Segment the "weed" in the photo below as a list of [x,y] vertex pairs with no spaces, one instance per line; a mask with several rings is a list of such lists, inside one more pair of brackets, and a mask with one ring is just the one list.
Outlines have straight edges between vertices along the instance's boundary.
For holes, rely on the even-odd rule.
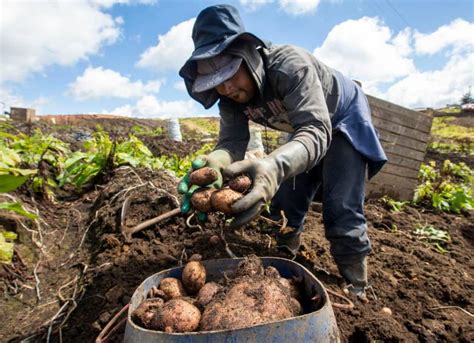
[[446,249],[447,244],[451,243],[451,238],[448,232],[443,230],[434,228],[432,225],[427,225],[423,226],[419,226],[412,232],[422,240],[426,241],[434,247],[436,251],[440,253],[444,253],[448,252]]
[[418,204],[424,202],[436,209],[443,211],[458,213],[464,210],[470,210],[474,208],[474,199],[472,195],[473,172],[468,166],[461,162],[457,164],[445,160],[440,170],[436,168],[436,162],[430,160],[429,164],[422,164],[420,169],[419,176],[420,185],[416,188],[413,203]]
[[407,201],[397,201],[393,199],[392,200],[389,196],[385,196],[381,198],[381,199],[384,204],[388,205],[391,212],[396,213],[400,212],[403,208],[403,207],[411,202]]

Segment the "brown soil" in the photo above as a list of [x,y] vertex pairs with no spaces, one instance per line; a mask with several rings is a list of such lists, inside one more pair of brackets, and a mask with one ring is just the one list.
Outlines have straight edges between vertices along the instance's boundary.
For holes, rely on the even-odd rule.
[[[4,292],[0,304],[2,311],[2,325],[0,329],[0,342],[19,342],[27,338],[29,342],[52,341],[92,342],[113,316],[128,302],[136,287],[147,277],[166,268],[180,265],[196,252],[205,259],[228,258],[224,241],[209,240],[213,236],[223,233],[231,251],[239,257],[248,255],[289,257],[276,249],[267,224],[262,218],[242,229],[234,231],[222,230],[224,219],[221,215],[210,215],[209,221],[200,227],[186,224],[186,217],[178,215],[133,235],[131,241],[126,241],[120,231],[121,213],[125,212],[123,225],[132,226],[176,207],[176,178],[165,171],[152,171],[123,167],[114,171],[106,184],[100,184],[74,201],[51,203],[20,189],[15,195],[30,207],[39,209],[41,220],[34,224],[1,215],[0,225],[19,233],[13,265],[1,267],[0,289]],[[419,208],[407,207],[400,213],[391,213],[380,201],[367,202],[366,211],[373,248],[369,261],[369,276],[373,290],[370,303],[365,305],[354,299],[354,310],[334,309],[344,342],[470,342],[474,341],[473,318],[458,308],[474,313],[473,247],[474,241],[474,226],[471,214],[459,215],[437,213]],[[330,289],[339,292],[342,280],[329,253],[329,245],[325,238],[319,204],[315,203],[308,215],[303,236],[303,247],[295,260],[308,268]],[[452,240],[446,254],[440,254],[430,245],[414,236],[413,231],[419,225],[430,225],[449,232]],[[382,307],[389,307],[393,313],[390,317],[381,312]],[[130,204],[128,210],[122,211],[125,200]],[[458,306],[451,308],[439,308],[442,306]]]

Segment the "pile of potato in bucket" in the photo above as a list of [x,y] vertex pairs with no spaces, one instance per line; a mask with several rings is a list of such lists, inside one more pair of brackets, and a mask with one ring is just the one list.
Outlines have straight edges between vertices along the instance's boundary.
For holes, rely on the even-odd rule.
[[264,268],[261,259],[255,256],[251,256],[240,262],[236,270],[225,273],[222,279],[208,282],[206,269],[197,256],[193,258],[183,268],[181,279],[167,277],[162,279],[159,284],[151,288],[145,300],[132,312],[132,321],[145,329],[176,333],[233,329],[248,327],[259,324],[286,319],[302,314],[301,297],[298,281],[281,277],[277,269],[271,266]]

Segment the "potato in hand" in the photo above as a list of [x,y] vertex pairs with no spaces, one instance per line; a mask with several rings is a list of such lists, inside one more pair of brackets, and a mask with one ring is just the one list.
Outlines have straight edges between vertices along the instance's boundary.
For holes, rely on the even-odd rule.
[[218,173],[215,169],[208,167],[203,167],[192,172],[189,176],[190,183],[191,185],[204,186],[208,185],[214,182],[218,179]]

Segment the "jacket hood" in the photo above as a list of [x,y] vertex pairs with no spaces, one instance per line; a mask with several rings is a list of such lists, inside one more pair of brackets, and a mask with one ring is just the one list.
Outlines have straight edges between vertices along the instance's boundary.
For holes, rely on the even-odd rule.
[[[257,47],[268,47],[269,43],[246,31],[244,25],[236,8],[229,5],[215,5],[207,8],[200,12],[196,19],[193,29],[192,36],[194,44],[194,50],[191,56],[179,71],[179,75],[183,78],[188,92],[191,97],[202,104],[206,109],[211,107],[219,98],[218,94],[214,89],[200,93],[192,93],[192,86],[197,75],[197,68],[196,61],[200,59],[204,59],[216,56],[236,43],[239,42],[238,46],[245,45],[251,46],[255,52]],[[246,62],[248,67],[252,70],[252,67],[244,56],[242,56]],[[249,43],[244,45],[242,42]],[[238,55],[235,51],[233,54]]]

